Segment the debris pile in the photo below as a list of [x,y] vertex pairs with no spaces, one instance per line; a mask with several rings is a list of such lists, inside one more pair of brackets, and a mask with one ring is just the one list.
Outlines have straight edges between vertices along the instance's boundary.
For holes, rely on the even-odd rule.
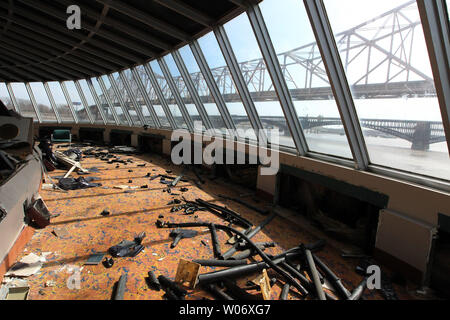
[[[264,216],[264,220],[259,225],[255,225],[239,213],[227,207],[198,198],[193,201],[184,198],[171,200],[167,205],[171,213],[181,213],[186,216],[198,215],[194,217],[195,222],[175,223],[166,220],[162,214],[156,222],[156,228],[169,230],[169,238],[173,240],[169,248],[181,250],[186,243],[185,239],[193,239],[203,232],[211,236],[210,241],[202,241],[203,246],[211,246],[212,256],[205,259],[180,260],[174,281],[165,274],[156,274],[157,270],[148,271],[147,285],[154,291],[164,290],[164,298],[168,300],[185,300],[191,293],[198,294],[207,292],[217,300],[266,300],[273,299],[273,286],[277,284],[282,288],[279,300],[299,299],[336,300],[358,300],[362,298],[367,284],[367,275],[362,273],[361,283],[351,291],[345,286],[341,280],[317,254],[326,246],[325,240],[310,244],[300,244],[276,255],[269,254],[271,248],[276,248],[277,244],[273,242],[256,242],[252,240],[276,218],[277,214],[269,210],[262,210],[240,199],[223,196],[219,197],[238,203]],[[102,148],[91,147],[83,151],[73,148],[63,152],[53,152],[51,147],[44,143],[45,151],[46,167],[64,167],[69,170],[65,176],[60,178],[57,186],[64,191],[101,187],[94,177],[69,177],[73,171],[81,175],[88,175],[93,172],[98,172],[98,168],[85,169],[81,165],[82,158],[95,158],[119,168],[135,162],[135,160],[119,156],[113,153],[129,156],[137,153],[136,148],[124,147]],[[145,232],[140,232],[132,241],[124,240],[117,244],[109,243],[106,248],[112,246],[105,252],[92,254],[87,261],[87,265],[102,265],[107,269],[114,268],[115,258],[136,258],[144,249]],[[193,182],[193,178],[187,178],[186,170],[177,176],[171,175],[173,171],[167,170],[165,174],[153,175],[149,173],[144,177],[152,181],[159,179],[159,183],[166,187],[162,191],[175,196],[174,189],[184,192],[190,191],[181,182]],[[7,277],[25,277],[37,273],[42,266],[42,261],[31,255],[30,260],[22,261],[8,272]],[[123,300],[129,275],[125,272],[120,276],[113,294],[113,300]],[[42,226],[49,222],[49,213],[42,202],[37,201],[30,207],[40,212],[45,212],[44,217],[34,214],[34,220]],[[139,189],[148,189],[148,185],[140,186],[132,186],[133,180],[129,180],[129,185],[118,185],[113,188],[132,192]],[[223,223],[199,220],[203,212],[209,212],[220,218]],[[192,168],[197,179],[196,184],[206,184],[194,166]],[[222,232],[226,233],[229,238],[226,244],[220,242],[218,235]],[[105,217],[112,216],[110,211],[100,209],[96,214]],[[222,268],[211,272],[201,273],[203,267]],[[145,164],[135,164],[140,168],[145,168]],[[105,257],[107,253],[112,257]]]
[[[304,299],[333,300],[360,300],[366,287],[367,276],[363,275],[361,283],[351,292],[345,287],[340,278],[315,254],[325,247],[326,243],[322,241],[312,244],[301,244],[278,255],[273,256],[264,252],[267,248],[274,248],[276,243],[255,243],[251,239],[276,218],[276,214],[272,214],[258,226],[253,226],[253,224],[236,213],[226,208],[197,199],[195,204],[200,205],[221,217],[229,225],[224,225],[207,222],[172,223],[158,219],[155,225],[159,228],[172,229],[169,236],[175,239],[171,249],[182,239],[195,237],[198,233],[194,230],[201,227],[210,229],[214,257],[209,260],[195,260],[191,262],[204,267],[221,267],[226,269],[197,275],[193,287],[209,293],[217,299],[224,300],[244,299],[248,300],[263,299],[272,299],[271,288],[275,282],[282,283],[282,291],[279,300],[286,300],[293,297]],[[218,231],[222,231],[233,236],[228,242],[233,244],[231,248],[223,252],[217,236]],[[244,287],[238,285],[238,280],[253,274],[259,274],[258,279]],[[185,298],[172,291],[166,292],[165,298],[179,300]],[[237,229],[232,224],[245,228],[244,232]],[[271,280],[267,274],[273,275]],[[255,262],[258,257],[261,261]]]

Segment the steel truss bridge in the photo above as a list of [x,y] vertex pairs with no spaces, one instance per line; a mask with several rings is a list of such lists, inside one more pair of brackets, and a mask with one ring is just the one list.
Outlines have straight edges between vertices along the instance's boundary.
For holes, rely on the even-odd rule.
[[[411,98],[432,97],[436,95],[431,69],[427,63],[423,63],[423,58],[414,54],[414,49],[425,44],[421,30],[421,23],[417,8],[416,1],[410,1],[371,20],[335,35],[342,62],[349,78],[354,98],[359,99]],[[317,43],[311,43],[277,55],[293,100],[298,101],[325,100],[333,99],[333,94]],[[436,122],[389,120],[375,120],[361,120],[362,127],[379,131],[412,142],[412,147],[427,150],[430,144],[446,141],[442,123]],[[254,102],[278,101],[278,99],[263,59],[256,59],[240,63],[240,68]],[[226,65],[211,70],[221,93],[227,103],[241,102],[240,96],[236,89],[230,71]],[[192,80],[203,103],[215,103],[210,90],[201,72],[191,73]],[[340,119],[317,117],[319,118],[299,118],[304,129],[342,124]],[[136,68],[150,99],[154,105],[160,105],[159,99],[144,68]],[[174,82],[186,105],[194,103],[182,76],[174,76]],[[168,104],[177,104],[164,76],[159,74],[155,75]],[[287,131],[285,118],[280,117],[260,117],[262,122]],[[129,94],[120,78],[115,79],[124,102],[132,108]],[[137,98],[141,95],[131,72],[123,74],[128,78],[132,92]],[[234,116],[234,122],[249,121]],[[114,94],[110,88],[108,93],[112,98]],[[145,104],[142,99],[138,100],[141,105]],[[102,102],[106,104],[104,97],[100,97]]]

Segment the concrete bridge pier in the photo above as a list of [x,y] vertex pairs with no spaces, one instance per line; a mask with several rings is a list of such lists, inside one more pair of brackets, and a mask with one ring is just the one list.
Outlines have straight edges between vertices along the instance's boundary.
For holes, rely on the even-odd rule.
[[428,122],[418,122],[413,135],[412,147],[412,150],[427,151],[430,149],[431,129],[431,124]]

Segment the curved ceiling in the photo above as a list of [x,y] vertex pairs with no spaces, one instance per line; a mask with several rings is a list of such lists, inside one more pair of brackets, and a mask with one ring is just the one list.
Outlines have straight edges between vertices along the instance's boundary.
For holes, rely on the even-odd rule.
[[[24,82],[81,79],[109,73],[149,61],[185,44],[207,32],[215,25],[224,23],[245,10],[245,0],[70,0],[0,0],[0,80],[7,82]],[[70,14],[66,13],[68,6],[77,4],[81,10],[81,30],[68,30],[66,23]]]

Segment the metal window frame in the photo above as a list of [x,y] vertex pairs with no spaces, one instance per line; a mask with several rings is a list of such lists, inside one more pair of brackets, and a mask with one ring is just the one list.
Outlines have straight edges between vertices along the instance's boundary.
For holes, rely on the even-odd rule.
[[95,122],[93,119],[93,117],[89,109],[88,103],[85,96],[81,86],[78,79],[74,83],[77,90],[80,98],[85,110],[86,110],[89,120],[91,124],[94,124]]
[[114,119],[114,123],[117,125],[120,125],[120,120],[119,122],[118,116],[113,105],[107,90],[102,78],[100,77],[96,77],[96,79],[99,85],[103,95],[105,98],[107,105],[108,103],[109,109],[110,109]]
[[32,105],[34,109],[39,123],[43,123],[42,117],[38,109],[36,101],[31,87],[29,83],[27,83],[29,82],[25,83],[25,86]]
[[321,0],[304,0],[304,4],[314,32],[318,47],[319,47],[328,76],[344,127],[352,154],[356,164],[356,168],[360,170],[367,170],[370,160],[368,151],[357,113],[352,94],[339,53],[323,1]]
[[140,109],[139,107],[138,109],[138,104],[136,99],[132,92],[131,87],[125,74],[123,73],[126,71],[119,71],[119,76],[124,85],[124,88],[130,98],[131,102],[136,113],[140,121],[140,126],[142,126],[147,125],[147,124]]
[[79,122],[78,116],[76,114],[70,95],[64,82],[60,81],[59,83],[64,95],[70,109],[72,113],[75,124],[78,124]]
[[169,88],[172,93],[179,108],[180,109],[186,124],[188,128],[189,132],[193,133],[194,129],[193,122],[191,118],[184,102],[178,90],[177,89],[171,73],[166,62],[163,57],[157,60],[159,65],[168,84]]
[[449,154],[450,156],[450,66],[450,36],[448,16],[445,0],[417,0],[417,3],[421,19],[433,73],[436,90],[440,107]]
[[117,84],[112,74],[112,73],[107,75],[111,85],[111,88],[113,88],[114,93],[118,101],[127,120],[129,126],[132,127],[134,124],[131,118],[125,105],[121,95],[120,94]]
[[161,125],[160,120],[158,116],[155,111],[154,107],[142,81],[136,68],[130,68],[133,77],[135,81],[142,96],[146,104],[147,108],[153,119],[155,128],[161,128]]
[[49,87],[48,82],[44,82],[43,85],[48,97],[49,101],[54,112],[57,120],[57,123],[60,124],[62,123],[61,117],[58,110],[52,93]]
[[279,63],[278,58],[270,37],[263,17],[259,7],[257,4],[250,4],[247,9],[247,14],[255,36],[260,49],[275,90],[277,94],[288,126],[299,156],[305,156],[308,152],[309,148],[298,116],[287,84],[285,80],[283,72]]
[[173,130],[179,129],[178,126],[175,121],[165,98],[161,89],[158,83],[155,75],[149,63],[145,63],[147,64],[144,64],[144,70],[145,70],[153,88],[159,99],[162,107],[166,115],[167,120],[168,120],[171,127]]
[[20,109],[20,108],[17,102],[13,91],[10,83],[6,83],[7,90],[9,94],[11,100],[14,108],[17,113],[21,114]]
[[239,66],[239,62],[238,62],[225,29],[222,25],[214,29],[215,36],[231,74],[234,84],[239,94],[251,124],[256,134],[256,138],[260,145],[266,146],[268,142],[268,138],[266,134],[255,105],[243,76],[242,71]]
[[236,133],[236,128],[231,116],[229,112],[225,101],[221,93],[210,69],[207,62],[202,50],[197,40],[194,40],[190,45],[191,51],[194,56],[211,93],[215,101],[223,120],[226,127]]
[[[207,130],[214,129],[211,121],[204,105],[196,89],[189,72],[181,55],[178,50],[171,53],[171,54],[182,77],[188,91],[198,111],[204,125]],[[195,125],[194,130],[195,132]]]
[[95,103],[96,103],[97,109],[98,109],[103,122],[106,126],[108,123],[104,113],[100,105],[100,101],[98,97],[94,87],[91,79],[89,78],[87,79],[85,79],[88,85],[88,87],[90,91]]

